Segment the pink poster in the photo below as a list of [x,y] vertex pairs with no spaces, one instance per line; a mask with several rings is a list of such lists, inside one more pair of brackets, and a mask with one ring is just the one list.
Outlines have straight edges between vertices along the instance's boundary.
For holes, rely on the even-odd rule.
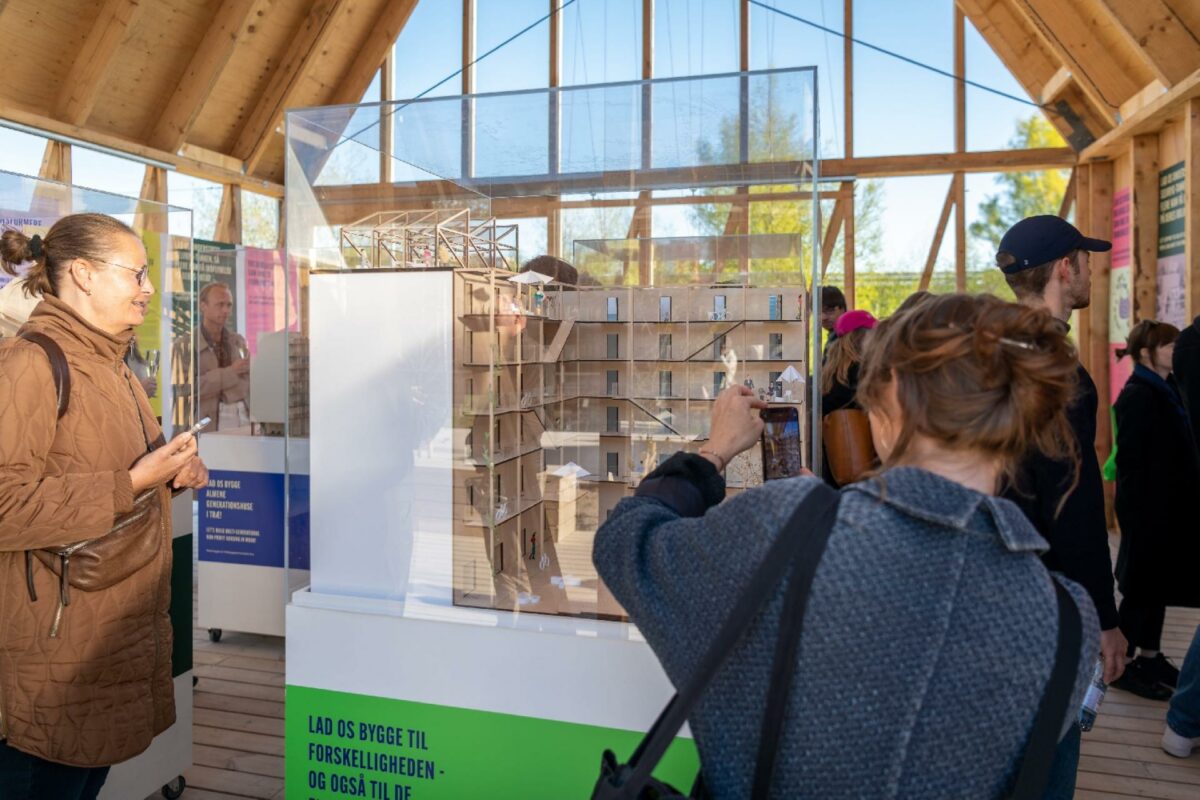
[[286,293],[284,287],[283,251],[277,249],[245,248],[243,252],[245,268],[245,292],[246,338],[251,355],[257,354],[258,334],[283,330],[288,321],[292,330],[297,330],[296,300],[298,287],[296,269],[288,270],[290,284]]
[[1129,358],[1117,359],[1116,350],[1124,345],[1132,326],[1131,208],[1131,189],[1125,188],[1115,192],[1113,197],[1112,236],[1113,245],[1110,276],[1109,339],[1110,347],[1109,380],[1109,403],[1115,401],[1132,372],[1132,364]]

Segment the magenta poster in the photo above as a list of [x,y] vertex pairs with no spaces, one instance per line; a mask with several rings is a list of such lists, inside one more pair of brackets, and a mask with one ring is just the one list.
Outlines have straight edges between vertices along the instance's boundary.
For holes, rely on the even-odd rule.
[[1115,401],[1132,372],[1132,364],[1129,358],[1117,359],[1115,351],[1125,343],[1132,326],[1132,299],[1131,232],[1132,224],[1131,189],[1125,188],[1115,192],[1113,197],[1112,234],[1113,243],[1110,278],[1109,339],[1110,361],[1109,368],[1110,388],[1109,402]]
[[[244,248],[246,335],[248,346],[252,355],[256,354],[259,334],[283,330],[287,321],[291,320],[291,329],[297,329],[297,316],[295,312],[297,292],[297,274],[295,270],[288,270],[290,285],[285,293],[283,257],[281,249]],[[292,309],[291,314],[287,311],[289,304]]]

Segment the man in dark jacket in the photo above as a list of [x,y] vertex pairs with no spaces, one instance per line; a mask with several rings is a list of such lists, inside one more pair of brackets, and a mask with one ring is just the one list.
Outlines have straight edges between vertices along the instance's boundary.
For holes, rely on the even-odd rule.
[[[1119,628],[1108,539],[1101,474],[1095,452],[1098,399],[1096,386],[1082,365],[1078,366],[1079,392],[1067,415],[1078,446],[1079,461],[1078,482],[1072,492],[1072,465],[1034,452],[1021,467],[1016,482],[1003,495],[1020,506],[1051,547],[1043,560],[1047,567],[1081,584],[1092,598],[1102,627],[1101,648],[1106,683],[1117,679],[1124,670],[1127,643]],[[1080,231],[1058,216],[1045,215],[1026,218],[1015,225],[1002,237],[996,261],[1020,303],[1047,310],[1067,326],[1071,311],[1089,306],[1091,281],[1088,259],[1090,252],[1108,252],[1112,243],[1084,237]],[[1079,757],[1079,730],[1076,725],[1059,745],[1046,798],[1072,798]]]
[[1197,440],[1193,442],[1200,456],[1200,317],[1197,317],[1193,322],[1182,330],[1175,343],[1172,370],[1183,396],[1191,421],[1191,429]]

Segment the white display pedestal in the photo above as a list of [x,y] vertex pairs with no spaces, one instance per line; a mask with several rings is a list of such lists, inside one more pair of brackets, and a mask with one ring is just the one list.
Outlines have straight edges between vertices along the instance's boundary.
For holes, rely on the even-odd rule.
[[[308,571],[285,568],[284,507],[284,439],[218,433],[200,435],[200,454],[210,471],[210,487],[202,496],[199,508],[198,589],[198,626],[208,629],[215,642],[225,629],[280,637],[285,634],[284,609],[290,593],[308,583]],[[292,440],[292,475],[302,475],[308,470],[303,446]],[[233,482],[236,486],[222,489],[223,482]],[[248,504],[253,508],[247,512],[237,510]]]
[[[191,591],[178,607],[185,612],[173,615],[174,637],[184,637],[185,651],[188,655],[186,664],[176,664],[177,673],[174,677],[176,723],[156,737],[149,748],[139,756],[112,767],[98,800],[137,800],[159,792],[164,787],[178,788],[179,777],[193,764],[193,670],[190,657],[192,629]],[[173,575],[185,574],[187,580],[173,580],[173,585],[192,584],[193,492],[186,492],[172,499],[172,518],[175,562],[173,568]]]
[[[314,273],[310,279],[310,350],[312,589],[296,592],[287,611],[286,780],[288,798],[324,800],[362,796],[397,800],[447,798],[556,798],[589,796],[605,747],[627,758],[673,692],[650,649],[629,624],[606,621],[455,607],[452,602],[452,276],[449,271]],[[693,780],[698,762],[690,740],[673,745],[658,774],[685,788]]]

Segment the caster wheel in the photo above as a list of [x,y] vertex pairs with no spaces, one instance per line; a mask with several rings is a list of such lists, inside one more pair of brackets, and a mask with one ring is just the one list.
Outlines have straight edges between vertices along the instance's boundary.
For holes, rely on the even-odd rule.
[[223,630],[219,628],[210,628],[208,631],[210,640],[214,643],[219,643],[222,637]]
[[181,775],[171,782],[165,785],[161,789],[161,795],[169,800],[175,800],[183,795],[187,785],[185,778]]

